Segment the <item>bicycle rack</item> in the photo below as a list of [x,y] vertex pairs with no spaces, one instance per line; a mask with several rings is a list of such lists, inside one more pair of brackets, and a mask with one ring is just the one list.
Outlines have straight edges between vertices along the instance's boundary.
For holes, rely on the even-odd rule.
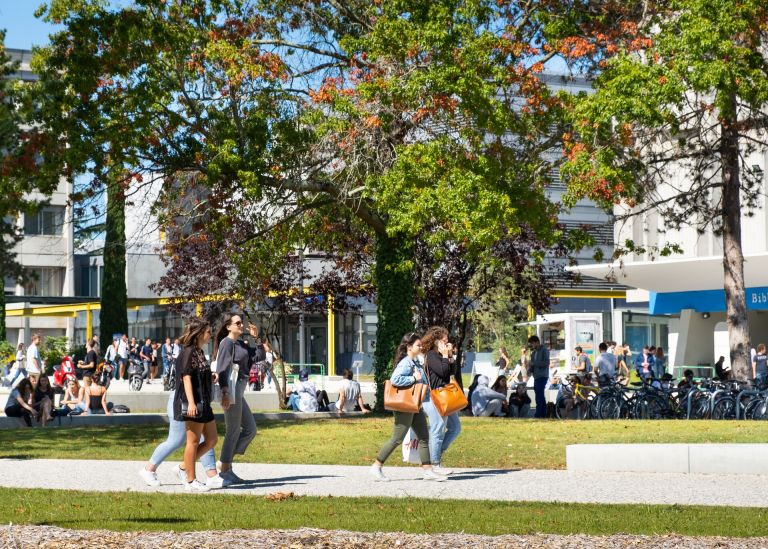
[[715,402],[716,396],[721,393],[728,392],[726,389],[717,389],[712,393],[710,397],[709,412],[709,418],[712,419],[712,415]]
[[759,391],[752,389],[744,389],[738,393],[737,398],[736,416],[735,419],[737,420],[741,419],[740,416],[741,409],[742,407],[741,402],[742,397],[748,395],[759,395],[760,393]]
[[687,396],[688,401],[687,404],[687,419],[690,420],[691,416],[693,397],[694,393],[701,392],[700,388],[696,386],[692,386],[689,390]]

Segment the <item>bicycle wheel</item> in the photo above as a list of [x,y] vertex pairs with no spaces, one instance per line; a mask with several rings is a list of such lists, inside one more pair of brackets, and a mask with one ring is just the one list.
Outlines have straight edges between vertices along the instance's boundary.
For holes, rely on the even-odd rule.
[[734,397],[730,396],[723,396],[716,401],[712,408],[712,419],[718,420],[729,419],[735,419],[736,413],[736,402]]
[[705,419],[709,414],[709,393],[697,392],[692,397],[691,406],[690,419]]
[[599,418],[602,419],[618,419],[621,417],[622,407],[622,402],[619,396],[606,396],[601,398],[598,410]]
[[750,419],[759,420],[768,420],[768,398],[764,397],[760,397],[749,403],[754,405],[751,409],[751,414],[749,417]]
[[638,399],[638,402],[636,408],[636,417],[639,419],[662,419],[665,415],[666,406],[663,400],[654,395],[644,395]]

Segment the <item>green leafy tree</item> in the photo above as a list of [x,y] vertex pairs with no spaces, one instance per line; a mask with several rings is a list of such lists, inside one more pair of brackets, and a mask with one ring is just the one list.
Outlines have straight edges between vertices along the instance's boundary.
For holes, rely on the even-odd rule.
[[725,292],[731,361],[735,375],[742,379],[751,377],[749,335],[743,264],[741,215],[759,206],[763,197],[762,171],[753,169],[753,155],[762,153],[767,145],[768,59],[765,54],[768,5],[759,1],[675,0],[648,4],[644,17],[622,22],[635,36],[631,41],[614,44],[613,53],[601,61],[602,71],[595,83],[595,93],[578,99],[573,110],[574,131],[566,143],[567,164],[562,171],[569,179],[571,201],[585,195],[609,205],[620,202],[629,210],[625,217],[658,211],[668,227],[695,226],[700,232],[709,228],[722,237]]
[[[100,173],[107,164],[166,176],[164,221],[172,228],[168,254],[173,266],[193,263],[190,250],[220,254],[216,274],[192,280],[189,271],[178,269],[175,286],[196,295],[253,288],[263,296],[286,287],[274,275],[293,267],[299,247],[331,253],[346,275],[352,259],[371,255],[376,268],[366,281],[377,289],[379,320],[376,353],[377,381],[389,375],[394,347],[424,311],[418,310],[413,270],[415,241],[432,248],[438,269],[442,249],[460,250],[468,264],[495,261],[491,252],[500,241],[520,234],[523,227],[546,246],[558,240],[557,207],[546,199],[547,173],[553,162],[544,156],[561,145],[562,99],[550,91],[541,75],[545,62],[572,49],[564,39],[584,22],[558,2],[433,1],[353,2],[283,0],[274,2],[140,0],[123,9],[98,1],[53,0],[40,13],[65,27],[37,57],[42,103],[49,106],[41,118],[43,125],[69,145],[43,155],[51,169],[65,165],[76,171]],[[339,220],[357,239],[333,231]]]

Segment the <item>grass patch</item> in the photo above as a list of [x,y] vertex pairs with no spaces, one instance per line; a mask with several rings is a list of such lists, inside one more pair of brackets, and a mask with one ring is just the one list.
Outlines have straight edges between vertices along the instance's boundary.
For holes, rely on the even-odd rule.
[[[615,421],[571,422],[552,420],[511,420],[488,418],[462,418],[462,432],[445,456],[446,466],[461,467],[565,469],[565,446],[577,443],[755,443],[768,440],[768,422],[750,421]],[[258,435],[244,457],[237,460],[247,462],[363,465],[371,463],[381,445],[392,435],[391,417],[369,417],[300,421],[280,421],[258,422]],[[119,426],[0,430],[0,457],[147,460],[157,444],[166,438],[167,426]],[[403,465],[397,451],[388,461],[389,466]],[[170,459],[181,460],[181,450]],[[224,425],[219,424],[222,437]]]
[[543,533],[604,535],[620,533],[635,534],[668,534],[741,537],[768,535],[768,510],[696,506],[568,504],[551,503],[439,500],[404,498],[359,498],[289,497],[282,499],[254,496],[73,492],[56,490],[0,489],[0,522],[19,524],[52,525],[75,529],[107,529],[115,531],[178,531],[245,529],[291,529],[309,527],[369,532],[376,531],[426,533],[464,532],[490,535]]

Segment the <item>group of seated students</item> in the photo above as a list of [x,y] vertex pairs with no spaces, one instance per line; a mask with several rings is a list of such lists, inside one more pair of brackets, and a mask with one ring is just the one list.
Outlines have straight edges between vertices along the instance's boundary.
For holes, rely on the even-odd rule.
[[530,410],[531,399],[527,392],[526,383],[517,383],[508,398],[508,389],[506,376],[501,376],[496,379],[493,385],[489,387],[490,381],[486,375],[476,374],[468,391],[469,395],[470,409],[472,415],[480,417],[510,417],[527,418]]
[[307,370],[302,369],[299,374],[299,379],[293,386],[286,396],[286,402],[294,411],[311,413],[320,411],[344,413],[356,411],[369,412],[371,408],[363,400],[359,383],[353,379],[353,373],[347,368],[343,373],[343,379],[339,391],[338,401],[330,402],[326,390],[318,390],[314,382],[309,380],[309,374]]
[[84,414],[102,414],[111,415],[113,406],[107,399],[109,380],[108,376],[99,375],[98,370],[93,377],[87,375],[83,377],[83,384],[74,376],[70,376],[66,381],[63,395],[59,408],[55,408],[55,391],[48,376],[32,376],[22,379],[10,392],[4,411],[6,416],[21,418],[27,426],[33,426],[33,419],[41,426],[46,426],[56,415],[60,416]]

